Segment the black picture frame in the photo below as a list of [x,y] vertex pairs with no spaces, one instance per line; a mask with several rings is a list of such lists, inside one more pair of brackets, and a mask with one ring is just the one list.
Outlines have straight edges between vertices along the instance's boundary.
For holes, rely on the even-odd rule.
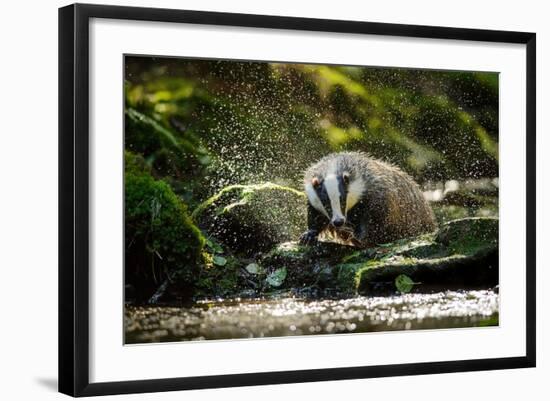
[[[536,37],[535,33],[394,24],[194,11],[98,5],[77,4],[59,8],[59,391],[72,396],[84,396],[212,388],[395,376],[535,367],[536,361],[536,290],[535,286],[536,208],[535,200],[536,92]],[[225,375],[94,383],[89,382],[89,183],[89,74],[89,23],[91,18],[170,22],[212,25],[394,36],[526,44],[526,149],[527,153],[526,202],[526,251],[526,354],[520,357],[403,364]]]

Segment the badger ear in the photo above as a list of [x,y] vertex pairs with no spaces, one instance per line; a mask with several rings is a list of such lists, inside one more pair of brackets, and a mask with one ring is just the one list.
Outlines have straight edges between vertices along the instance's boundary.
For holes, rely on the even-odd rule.
[[342,175],[343,180],[346,185],[349,184],[350,179],[350,175],[349,172],[344,172]]
[[311,181],[312,186],[315,188],[316,188],[320,185],[320,181],[318,177],[313,177]]

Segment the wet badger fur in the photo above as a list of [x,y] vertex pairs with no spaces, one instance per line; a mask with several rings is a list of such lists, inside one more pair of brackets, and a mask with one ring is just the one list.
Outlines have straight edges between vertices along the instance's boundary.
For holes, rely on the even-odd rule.
[[328,233],[343,242],[362,247],[375,245],[434,231],[436,226],[433,212],[425,199],[419,187],[411,177],[396,167],[373,158],[362,152],[344,152],[327,155],[306,170],[305,177],[305,189],[308,200],[308,230],[299,238],[302,244],[314,244],[321,233]]

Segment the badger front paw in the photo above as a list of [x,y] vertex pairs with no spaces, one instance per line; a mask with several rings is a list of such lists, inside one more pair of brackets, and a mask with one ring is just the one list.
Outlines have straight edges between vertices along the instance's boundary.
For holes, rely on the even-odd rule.
[[307,231],[303,233],[300,237],[299,243],[302,245],[313,245],[317,243],[319,233],[315,230],[307,230]]

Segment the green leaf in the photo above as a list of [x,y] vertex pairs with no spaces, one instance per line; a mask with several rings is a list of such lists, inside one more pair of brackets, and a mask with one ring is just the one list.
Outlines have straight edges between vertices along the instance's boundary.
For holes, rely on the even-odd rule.
[[224,252],[222,247],[216,242],[210,239],[206,239],[206,244],[213,252],[218,253],[222,253]]
[[415,284],[419,284],[412,281],[412,279],[406,275],[402,274],[398,276],[397,276],[395,280],[395,285],[398,291],[402,293],[407,293],[411,291]]
[[287,271],[285,266],[282,268],[278,269],[270,273],[266,279],[266,281],[270,286],[275,287],[279,287],[284,281],[287,275]]
[[227,259],[221,256],[217,255],[216,254],[213,258],[213,262],[215,265],[222,266],[226,265],[227,261]]
[[249,274],[259,274],[261,271],[261,269],[259,265],[255,263],[249,263],[245,268]]

